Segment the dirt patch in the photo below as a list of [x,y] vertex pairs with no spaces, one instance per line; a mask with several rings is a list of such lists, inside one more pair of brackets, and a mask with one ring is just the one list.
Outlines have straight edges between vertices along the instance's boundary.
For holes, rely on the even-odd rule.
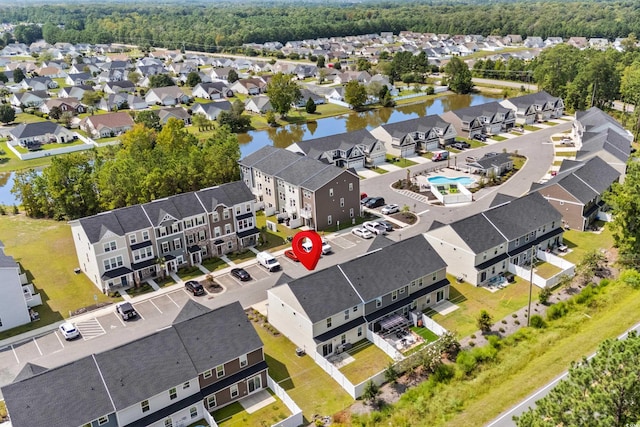
[[107,302],[101,302],[96,304],[78,309],[72,312],[71,311],[71,316],[75,316],[89,312],[108,306],[112,304],[113,303]]
[[390,215],[390,217],[396,220],[410,225],[414,224],[417,220],[417,219],[416,215],[410,212],[400,212]]

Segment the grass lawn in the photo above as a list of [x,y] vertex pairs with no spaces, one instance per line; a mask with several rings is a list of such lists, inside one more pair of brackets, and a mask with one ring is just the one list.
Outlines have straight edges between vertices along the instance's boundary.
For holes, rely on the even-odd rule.
[[487,144],[477,140],[458,136],[457,138],[456,136],[456,141],[460,140],[466,142],[470,144],[470,149],[483,147],[487,145]]
[[[637,292],[626,286],[615,286],[609,285],[603,298],[598,297],[598,303],[573,313],[551,327],[540,331],[532,331],[534,338],[510,348],[501,354],[499,363],[488,369],[483,370],[474,380],[455,385],[457,396],[452,396],[449,389],[442,396],[443,390],[438,391],[443,402],[464,402],[463,406],[457,408],[456,415],[446,418],[447,425],[483,425],[508,408],[516,404],[526,396],[551,381],[567,368],[572,361],[578,361],[584,356],[591,354],[603,340],[617,336],[640,320],[640,299]],[[441,425],[446,417],[440,416],[440,424],[428,423],[430,425]]]
[[576,151],[556,151],[554,154],[555,157],[575,157],[577,153]]
[[18,125],[24,123],[31,123],[44,122],[48,121],[48,120],[42,117],[36,116],[35,114],[23,113],[17,113],[14,122],[10,124],[14,125]]
[[586,253],[603,249],[610,249],[613,245],[613,237],[608,227],[605,227],[602,233],[598,234],[591,232],[585,232],[573,230],[568,230],[564,232],[563,239],[564,243],[571,251],[562,257],[566,260],[575,264],[579,264]]
[[523,134],[523,133],[515,131],[514,131],[509,132],[513,135],[518,136],[522,136]]
[[425,327],[411,327],[410,330],[414,332],[424,339],[426,343],[435,342],[438,338],[438,336],[433,332],[427,328]]
[[256,257],[256,255],[253,251],[249,250],[247,250],[243,252],[238,252],[230,254],[227,254],[227,257],[232,261],[236,263],[240,263],[246,261],[247,261]]
[[147,283],[145,283],[138,287],[133,287],[126,290],[127,294],[132,297],[137,296],[148,293],[152,292],[155,290]]
[[537,131],[542,129],[542,128],[535,126],[529,125],[525,125],[522,127],[526,130],[531,131]]
[[558,267],[546,262],[542,262],[535,265],[534,273],[543,278],[548,279],[561,272],[562,270]]
[[250,414],[246,412],[240,403],[236,402],[224,407],[219,410],[211,413],[219,426],[230,427],[258,426],[265,425],[274,425],[290,416],[292,414],[283,402],[269,390],[268,390],[272,396],[276,399],[276,401]]
[[368,168],[368,170],[372,171],[379,174],[383,174],[388,173],[388,171],[380,167],[374,167],[372,168]]
[[264,344],[265,358],[269,367],[269,375],[283,388],[302,410],[308,423],[314,414],[331,415],[342,410],[351,405],[354,401],[337,383],[316,364],[311,356],[307,355],[300,357],[295,354],[296,346],[282,335],[274,336],[262,327],[254,323],[255,328]]
[[561,166],[561,165],[563,161],[561,160],[554,160],[552,164],[554,166]]
[[[495,320],[501,319],[527,305],[529,292],[529,281],[516,277],[515,282],[496,292],[491,292],[480,287],[475,287],[467,283],[457,283],[456,278],[448,274],[447,277],[451,283],[450,296],[450,301],[460,307],[456,310],[444,316],[432,310],[427,312],[435,321],[447,329],[455,333],[458,338],[466,337],[478,330],[476,319],[482,309],[487,310]],[[539,289],[534,285],[532,299],[537,300]]]
[[190,267],[186,268],[182,268],[178,270],[177,274],[183,281],[190,280],[203,275],[203,273],[199,268],[195,267]]
[[167,286],[170,286],[176,284],[176,282],[169,276],[167,276],[163,279],[153,279],[160,288]]
[[490,138],[496,141],[500,141],[498,142],[504,141],[508,138],[505,137],[500,135],[494,135],[490,137]]
[[120,299],[110,298],[100,292],[92,282],[83,274],[75,274],[73,269],[79,266],[69,225],[65,222],[28,218],[23,214],[3,216],[0,222],[0,236],[5,248],[5,253],[15,259],[27,273],[28,278],[42,298],[44,304],[35,308],[40,315],[40,321],[13,329],[0,335],[2,339],[67,318],[72,311],[95,304],[94,295],[98,297],[98,302],[114,302]]
[[412,161],[405,158],[400,158],[387,154],[386,156],[386,160],[390,163],[396,166],[404,168],[412,166],[417,164],[418,163]]
[[209,258],[202,261],[202,265],[207,269],[212,272],[226,268],[228,265],[221,259],[216,257],[214,258]]
[[350,382],[355,385],[367,380],[367,379],[385,369],[389,363],[394,361],[390,357],[371,342],[367,340],[361,340],[353,345],[353,347],[347,352],[356,360],[340,369],[340,372],[345,375]]

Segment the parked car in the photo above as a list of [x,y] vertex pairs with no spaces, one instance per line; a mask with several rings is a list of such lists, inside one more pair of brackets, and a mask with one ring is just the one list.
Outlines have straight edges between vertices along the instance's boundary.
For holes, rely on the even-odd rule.
[[471,144],[468,143],[468,142],[461,140],[456,140],[455,143],[461,146],[466,149],[471,148]]
[[247,281],[251,280],[251,276],[250,275],[245,269],[241,268],[233,268],[231,271],[231,275],[235,277],[241,281]]
[[361,198],[360,202],[363,206],[364,205],[371,199],[373,199],[373,197],[366,196],[363,198]]
[[365,207],[370,208],[374,208],[379,207],[385,205],[385,201],[384,198],[380,197],[371,197],[364,205]]
[[443,150],[439,150],[441,151],[434,151],[431,160],[434,162],[443,161],[448,159],[449,157],[449,151]]
[[[322,255],[326,255],[332,252],[332,248],[328,242],[326,240],[322,239],[322,252],[321,250]],[[303,249],[307,252],[310,252],[312,248],[312,244],[310,240],[305,240],[302,244]]]
[[363,192],[362,192],[360,196],[360,198],[361,200],[366,198],[368,197],[367,193]]
[[355,228],[352,230],[352,234],[365,239],[369,239],[375,237],[373,236],[375,235],[365,228]]
[[256,257],[259,263],[270,272],[278,271],[281,267],[279,263],[274,256],[267,252],[259,252]]
[[386,231],[389,232],[393,231],[394,227],[393,226],[390,222],[381,220],[376,222],[381,225],[384,226]]
[[284,252],[285,257],[286,257],[295,262],[299,262],[300,261],[293,250],[289,249]]
[[372,233],[377,235],[382,234],[386,234],[386,227],[383,226],[374,221],[367,221],[362,224],[364,228]]
[[524,128],[521,126],[515,126],[511,129],[514,131],[519,132],[524,132]]
[[190,292],[195,296],[198,296],[206,294],[205,293],[204,287],[198,282],[193,280],[188,280],[190,281],[185,282],[185,289]]
[[121,316],[123,320],[129,320],[137,317],[138,315],[131,303],[127,302],[121,302],[116,305],[116,309],[117,313]]
[[466,158],[465,156],[465,161],[468,163],[474,163],[478,160],[475,157],[471,156],[467,156]]
[[399,205],[397,204],[389,204],[381,208],[381,213],[387,215],[399,212]]
[[71,340],[80,337],[80,333],[78,329],[70,322],[65,322],[59,326],[59,330],[62,335],[65,339],[66,340]]
[[473,137],[473,139],[483,142],[486,142],[486,136],[482,134],[475,134]]

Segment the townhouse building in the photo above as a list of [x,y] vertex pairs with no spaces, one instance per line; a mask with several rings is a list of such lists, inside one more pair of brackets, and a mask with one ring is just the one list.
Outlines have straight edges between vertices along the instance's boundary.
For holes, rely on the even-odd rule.
[[560,118],[564,113],[564,103],[562,98],[552,96],[545,91],[540,92],[507,99],[500,101],[500,105],[514,111],[515,115],[515,123],[522,125],[546,121],[550,119]]
[[10,256],[5,254],[4,249],[4,245],[0,241],[0,282],[2,285],[0,303],[0,332],[28,323],[32,320],[30,316],[30,307],[41,304],[41,299],[39,295],[32,295],[33,287],[23,286],[22,279],[25,275],[21,273],[20,265]]
[[278,213],[284,218],[287,225],[294,228],[304,225],[320,231],[340,224],[349,225],[355,222],[355,218],[360,215],[360,184],[358,175],[352,170],[338,167],[291,151],[270,146],[265,146],[239,161],[243,181],[251,190],[259,204],[264,206],[265,214],[269,216]]
[[218,256],[255,245],[259,231],[256,226],[253,194],[241,180],[206,189],[177,195],[143,204],[122,208],[75,220],[70,222],[80,268],[95,285],[105,293],[118,288],[125,288],[155,276],[167,274],[185,265],[196,265],[206,258]]
[[171,326],[140,339],[106,351],[90,355],[62,366],[50,368],[28,365],[18,376],[14,382],[1,389],[14,427],[31,426],[66,427],[71,426],[96,426],[163,427],[184,426],[203,419],[216,426],[211,412],[267,387],[267,370],[262,343],[239,303],[235,302],[211,311],[190,299]]
[[513,110],[505,107],[496,101],[483,104],[446,112],[441,115],[442,119],[453,125],[458,135],[471,138],[479,134],[489,135],[507,131],[513,127],[515,123],[515,114]]
[[494,282],[515,269],[510,266],[528,266],[539,251],[544,251],[561,245],[563,230],[562,215],[539,193],[535,192],[516,199],[500,195],[496,196],[491,209],[448,224],[434,222],[430,230],[425,233],[426,238],[447,264],[449,273],[475,286],[483,286]]
[[446,264],[422,234],[396,243],[382,236],[375,239],[367,253],[357,258],[313,273],[298,279],[285,278],[280,284],[268,290],[268,321],[299,347],[308,352],[316,352],[325,357],[338,353],[346,346],[368,338],[368,334],[380,332],[385,320],[392,317],[404,319],[409,324],[409,312],[425,310],[449,298],[449,282],[446,277]]

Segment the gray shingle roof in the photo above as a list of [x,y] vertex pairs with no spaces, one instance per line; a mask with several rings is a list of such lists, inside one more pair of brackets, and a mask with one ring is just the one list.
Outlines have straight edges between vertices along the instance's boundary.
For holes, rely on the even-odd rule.
[[[95,357],[116,409],[121,410],[157,394],[166,391],[175,386],[197,377],[198,373],[193,364],[175,328],[170,328],[96,355]],[[85,421],[73,425],[81,425]]]
[[297,146],[308,156],[317,160],[324,152],[337,150],[350,151],[357,145],[363,145],[369,147],[375,144],[378,140],[366,129],[362,129],[356,131],[343,133],[335,135],[297,142]]
[[497,113],[512,114],[512,110],[502,106],[497,102],[490,102],[487,103],[476,105],[453,111],[453,113],[463,121],[470,121],[479,117],[484,116],[489,117],[493,117]]
[[59,427],[79,426],[103,416],[115,412],[95,362],[91,355],[71,363],[54,369],[48,370],[38,375],[4,386],[2,392],[14,426],[36,426]]
[[357,176],[352,169],[347,170],[331,165],[326,165],[325,167],[309,177],[305,180],[299,183],[300,186],[304,188],[312,191],[316,191],[329,182],[337,178],[341,175],[346,174],[350,174]]
[[505,237],[494,227],[488,219],[481,214],[477,214],[451,223],[451,227],[470,248],[475,253],[479,253],[496,246],[506,241]]
[[410,133],[417,132],[422,132],[426,133],[435,127],[438,128],[445,129],[451,125],[438,115],[427,115],[429,116],[420,117],[413,119],[387,124],[381,126],[387,133],[396,138],[401,138]]
[[190,192],[176,195],[171,197],[171,201],[173,202],[181,216],[183,218],[204,214],[205,210],[199,200],[195,192]]
[[532,105],[543,105],[550,102],[551,103],[556,104],[560,98],[552,96],[544,90],[539,92],[525,95],[508,99],[512,104],[519,108],[524,107],[528,107]]
[[173,326],[182,341],[197,372],[200,373],[232,360],[240,356],[261,348],[263,344],[238,301],[200,315],[185,322],[176,323]]
[[144,212],[141,205],[136,205],[119,209],[112,211],[113,215],[117,218],[118,222],[125,233],[128,233],[152,227],[152,225]]
[[19,139],[32,137],[39,136],[47,134],[56,134],[61,128],[58,124],[48,121],[43,122],[29,123],[23,123],[17,126],[9,132],[15,137]]
[[598,133],[584,132],[582,139],[582,145],[576,156],[578,160],[583,159],[593,153],[603,150],[610,153],[619,160],[626,162],[630,155],[631,150],[630,141],[626,135],[622,135],[619,131],[609,128]]
[[95,243],[101,240],[104,235],[109,231],[119,236],[123,236],[125,232],[117,218],[112,212],[106,212],[94,216],[82,218],[79,221],[88,238],[91,243]]
[[247,186],[243,181],[234,181],[234,182],[222,184],[222,185],[201,190],[196,193],[208,212],[212,212],[220,204],[229,207],[254,200],[255,198]]
[[176,220],[182,219],[182,216],[175,203],[169,198],[161,199],[142,205],[144,210],[155,227],[161,225],[166,215],[169,215]]
[[247,167],[252,167],[262,160],[266,157],[273,155],[275,153],[281,150],[273,146],[268,145],[261,148],[245,157],[239,161],[239,165],[240,164]]
[[[264,174],[273,176],[277,174],[281,171],[302,158],[304,158],[300,155],[284,149],[275,149],[277,150],[265,156],[253,165],[254,168],[263,172]],[[242,160],[240,164],[246,165]]]

